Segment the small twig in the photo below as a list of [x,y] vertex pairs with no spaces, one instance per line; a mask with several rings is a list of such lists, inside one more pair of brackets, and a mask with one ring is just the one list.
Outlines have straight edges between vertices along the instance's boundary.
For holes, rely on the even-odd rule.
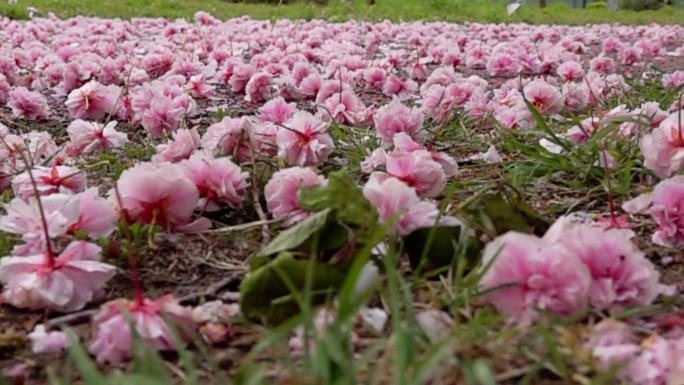
[[253,227],[257,227],[275,223],[280,221],[280,219],[264,219],[232,226],[228,226],[216,229],[207,230],[202,233],[224,233],[236,231],[240,231],[252,228]]
[[499,374],[495,376],[496,382],[503,382],[517,378],[522,376],[530,372],[538,367],[538,365],[528,365],[518,368],[514,368]]
[[232,285],[237,282],[241,281],[244,276],[244,272],[237,272],[231,274],[227,277],[209,286],[204,292],[198,293],[193,293],[179,298],[179,302],[182,304],[188,304],[195,303],[199,300],[203,298],[213,298],[217,297],[218,293],[227,287]]
[[[268,225],[268,220],[265,214],[260,201],[260,193],[258,184],[258,180],[252,180],[251,186],[251,190],[253,202],[253,206],[261,222],[262,230],[262,246],[268,244],[271,238],[271,236]],[[251,154],[252,162],[251,166],[252,170],[252,176],[258,175],[256,167],[256,152],[251,142],[249,142],[249,149]]]
[[89,309],[69,314],[51,319],[47,321],[48,326],[53,327],[63,325],[71,325],[83,323],[88,321],[91,317],[97,313],[98,309]]

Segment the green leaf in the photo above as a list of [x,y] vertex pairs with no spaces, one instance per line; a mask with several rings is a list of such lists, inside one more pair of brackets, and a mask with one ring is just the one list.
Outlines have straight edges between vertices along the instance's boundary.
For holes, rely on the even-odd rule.
[[549,135],[549,140],[554,143],[562,147],[567,151],[571,151],[571,147],[565,140],[558,137],[548,125],[541,114],[533,104],[523,95],[524,100],[527,106],[534,118],[537,126],[542,129],[545,133]]
[[240,287],[240,301],[241,311],[247,319],[268,325],[276,325],[299,313],[299,307],[287,282],[298,290],[303,291],[306,283],[307,270],[313,262],[313,273],[311,279],[312,301],[316,304],[321,303],[332,293],[337,291],[344,280],[347,271],[323,262],[304,259],[296,259],[292,253],[283,251],[276,258],[247,274]]
[[95,364],[81,345],[78,339],[73,331],[68,329],[65,331],[69,340],[69,354],[73,359],[85,384],[90,385],[101,385],[106,383],[105,378],[101,375],[99,373]]
[[303,209],[311,211],[317,211],[329,209],[335,212],[335,218],[341,222],[350,225],[361,226],[365,224],[377,222],[377,211],[365,198],[359,188],[348,173],[343,170],[335,172],[329,174],[327,184],[323,186],[317,186],[301,189],[298,194],[298,198]]
[[[423,263],[422,267],[424,270],[435,270],[452,264],[454,258],[458,257],[456,247],[462,240],[460,226],[439,226],[432,228],[423,228],[416,230],[404,237],[404,246],[411,262],[411,266],[415,269]],[[465,242],[467,242],[465,255],[468,261],[465,266],[472,267],[476,262],[483,246],[481,241],[476,237],[469,237],[465,236]],[[425,252],[426,261],[424,263],[421,259]],[[430,242],[430,232],[435,232]]]
[[503,187],[496,191],[484,194],[466,207],[466,211],[473,215],[482,227],[495,234],[498,235],[511,231],[516,231],[540,235],[544,234],[550,225],[550,221],[543,217],[526,202],[520,194],[514,191],[510,191]]
[[321,230],[326,225],[330,211],[328,208],[311,216],[294,226],[282,232],[257,254],[257,257],[261,257],[273,255],[283,251],[295,249],[303,244],[315,233]]

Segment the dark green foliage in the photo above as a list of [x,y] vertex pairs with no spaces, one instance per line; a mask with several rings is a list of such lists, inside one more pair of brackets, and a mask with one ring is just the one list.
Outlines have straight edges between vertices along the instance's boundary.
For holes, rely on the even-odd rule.
[[[377,225],[377,212],[364,197],[353,179],[343,170],[329,174],[327,185],[301,190],[299,198],[301,207],[316,213],[289,229],[283,231],[256,255],[250,262],[250,271],[241,285],[241,309],[247,319],[269,325],[279,324],[298,313],[304,302],[306,306],[323,302],[340,288],[358,253],[373,236]],[[308,298],[300,294],[307,291],[311,293]]]

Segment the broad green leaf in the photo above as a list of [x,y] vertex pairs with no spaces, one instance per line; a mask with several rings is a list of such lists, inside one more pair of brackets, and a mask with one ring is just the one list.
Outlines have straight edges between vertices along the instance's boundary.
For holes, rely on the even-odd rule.
[[[404,237],[404,246],[412,266],[414,269],[422,265],[423,271],[428,270],[432,270],[451,265],[455,257],[457,257],[457,248],[455,247],[461,240],[461,226],[438,226],[434,228],[423,228],[416,230]],[[468,261],[465,266],[472,267],[475,263],[479,256],[480,251],[483,246],[477,237],[465,237],[466,244],[466,257]],[[430,243],[430,233],[434,231],[434,234]],[[425,255],[426,261],[421,261],[422,255]]]
[[330,212],[329,208],[314,214],[296,225],[282,232],[257,254],[257,257],[270,256],[278,253],[282,251],[291,250],[300,246],[304,243],[315,233],[321,230],[326,224]]
[[486,193],[467,207],[466,211],[470,212],[480,223],[480,225],[498,235],[502,234],[508,231],[518,231],[543,235],[550,225],[549,221],[538,213],[528,204],[523,199],[519,194],[509,191],[500,188],[498,191]]
[[359,226],[377,221],[377,213],[375,209],[365,198],[360,189],[346,171],[338,171],[329,174],[327,185],[301,189],[298,195],[301,207],[306,210],[313,211],[317,211],[328,209],[335,211],[335,218],[339,221],[346,224]]
[[299,307],[283,277],[293,284],[295,288],[303,290],[306,282],[306,273],[310,263],[313,263],[313,273],[311,285],[313,303],[321,303],[333,292],[337,291],[346,276],[346,271],[326,263],[304,259],[296,259],[292,253],[283,251],[276,258],[254,271],[248,273],[240,287],[240,304],[243,315],[249,320],[269,325],[276,325],[299,313]]

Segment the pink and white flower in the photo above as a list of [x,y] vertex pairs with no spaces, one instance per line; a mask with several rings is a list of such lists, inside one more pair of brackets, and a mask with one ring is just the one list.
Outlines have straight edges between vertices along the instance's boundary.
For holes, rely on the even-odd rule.
[[278,156],[285,159],[290,166],[315,166],[321,164],[328,158],[334,147],[334,143],[327,130],[329,124],[317,117],[307,112],[300,111],[295,113],[291,119],[285,123],[283,127],[278,132],[276,136],[276,143],[278,147]]
[[88,154],[100,150],[104,151],[121,147],[128,142],[128,135],[114,130],[118,122],[112,121],[105,125],[95,122],[90,122],[78,119],[70,123],[66,130],[70,139],[69,145],[75,155],[80,154]]
[[59,331],[51,331],[47,332],[44,325],[37,325],[32,332],[28,334],[28,337],[31,342],[31,348],[33,353],[41,354],[44,353],[57,353],[66,350],[69,346],[69,340],[66,333]]
[[40,309],[49,309],[63,312],[67,312],[79,310],[102,293],[103,288],[116,272],[116,267],[98,261],[101,250],[99,246],[83,241],[76,241],[69,244],[58,257],[49,258],[42,254],[16,257],[14,256],[6,257],[0,260],[0,281],[4,286],[2,293],[2,299],[13,306],[35,310]]
[[591,273],[578,257],[559,244],[548,244],[536,236],[513,232],[509,232],[497,238],[486,246],[483,256],[484,265],[492,263],[480,282],[482,290],[493,290],[486,298],[500,311],[516,322],[529,322],[539,317],[538,310],[548,311],[560,315],[570,315],[586,307],[591,284]]
[[660,177],[669,177],[674,175],[684,167],[684,119],[679,119],[684,113],[675,112],[661,122],[659,126],[650,133],[643,136],[640,143],[640,147],[644,158],[644,166],[653,171]]
[[120,207],[115,191],[110,192],[110,197],[123,212],[127,219],[131,221],[140,221],[146,224],[156,224],[166,230],[190,231],[206,229],[210,224],[205,220],[193,221],[192,216],[200,198],[199,193],[193,182],[186,177],[181,167],[170,163],[141,163],[124,171],[117,182],[118,192],[121,200]]
[[44,96],[37,92],[30,91],[24,87],[18,87],[9,92],[7,106],[11,108],[14,117],[28,120],[43,121],[47,119],[49,115],[49,107],[47,103],[47,99]]
[[120,87],[113,85],[105,86],[94,80],[87,83],[81,87],[70,92],[65,103],[71,117],[75,119],[94,120],[98,120],[103,118],[108,114],[114,114],[116,105],[121,93]]
[[448,225],[454,225],[459,222],[453,217],[447,216],[440,216],[439,210],[434,203],[420,200],[415,190],[397,178],[383,176],[379,174],[373,174],[363,188],[363,194],[378,211],[379,218],[382,223],[394,220],[395,229],[401,236],[406,235],[420,228],[431,227],[437,224]]
[[184,341],[195,327],[190,309],[182,306],[169,294],[156,300],[144,299],[140,302],[129,301],[124,299],[111,301],[103,305],[100,310],[93,318],[93,338],[88,347],[89,352],[94,355],[99,363],[118,363],[131,359],[133,352],[133,335],[129,326],[135,327],[135,332],[144,343],[158,351],[175,351],[177,347],[174,337],[174,331]]
[[173,133],[173,137],[165,144],[156,145],[156,154],[152,157],[152,161],[156,163],[170,162],[175,163],[190,157],[193,152],[199,148],[201,141],[196,128],[191,129],[181,129]]
[[200,196],[198,203],[198,207],[204,211],[214,211],[219,209],[219,203],[224,203],[234,207],[238,207],[244,198],[248,184],[247,179],[250,175],[246,172],[242,172],[239,166],[234,163],[227,157],[217,158],[201,153],[196,153],[182,164],[185,174],[196,186]]
[[385,143],[391,143],[396,133],[404,133],[414,139],[419,141],[423,139],[425,134],[422,130],[424,115],[419,109],[410,109],[396,100],[378,109],[374,116],[374,123],[376,131]]
[[317,175],[312,169],[301,167],[292,167],[280,170],[274,174],[266,185],[264,191],[268,210],[275,219],[283,219],[286,226],[290,226],[308,217],[311,214],[301,209],[297,195],[299,190],[306,187],[318,186],[326,182],[322,176]]

